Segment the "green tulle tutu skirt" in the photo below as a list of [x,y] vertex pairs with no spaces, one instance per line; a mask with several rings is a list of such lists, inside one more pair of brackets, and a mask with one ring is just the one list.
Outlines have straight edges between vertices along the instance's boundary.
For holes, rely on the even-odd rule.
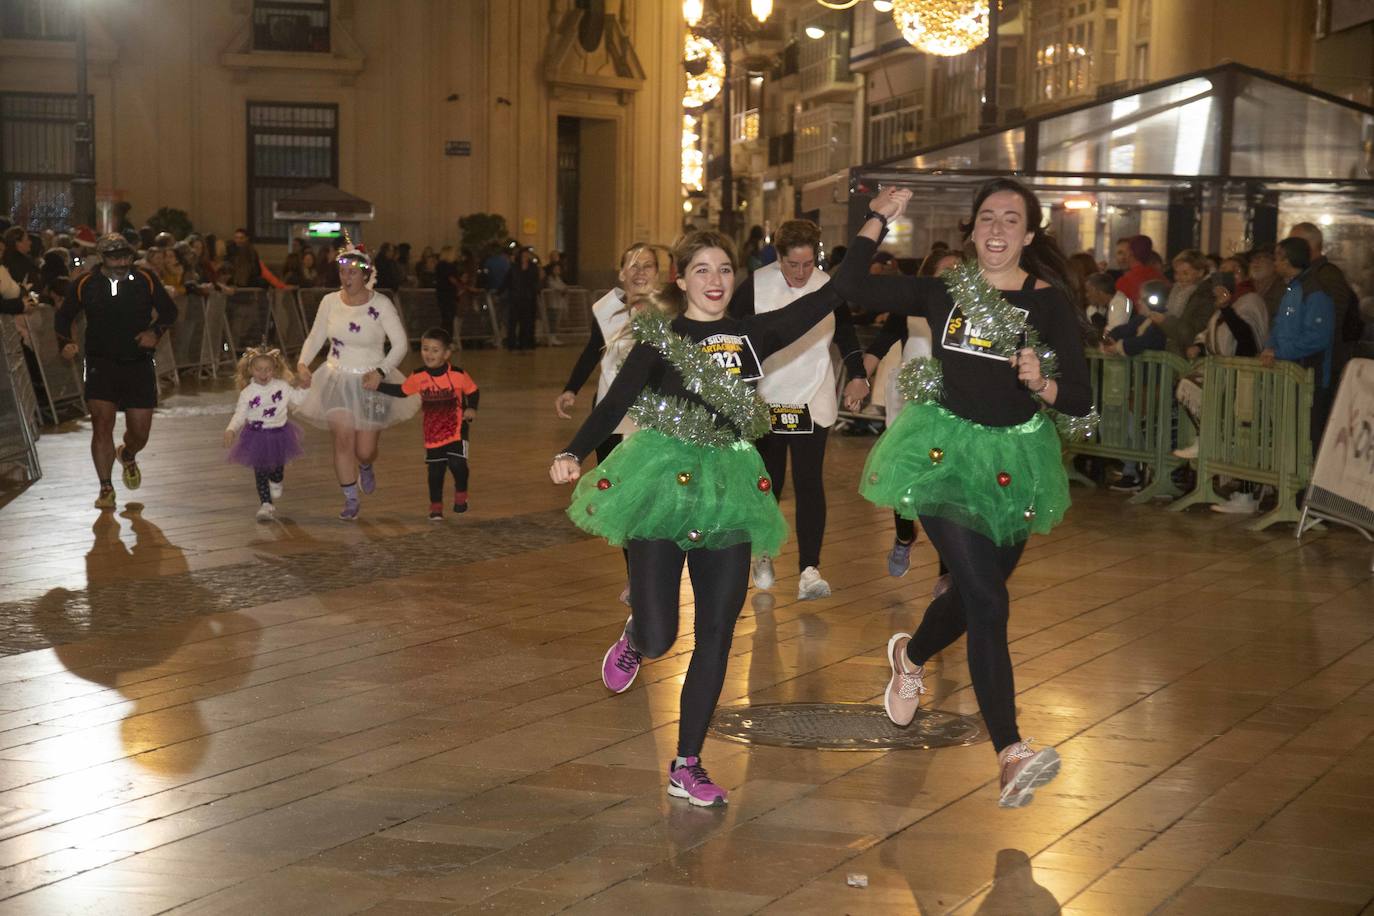
[[1032,533],[1047,533],[1061,521],[1071,502],[1061,455],[1061,443],[1053,423],[1041,413],[1014,427],[989,427],[967,421],[932,403],[909,404],[871,449],[860,484],[860,494],[877,505],[893,508],[902,517],[914,519],[921,515],[941,517],[978,532],[1001,546],[1024,541]]
[[756,447],[745,441],[722,447],[692,445],[652,429],[643,429],[627,437],[602,463],[580,478],[567,513],[576,526],[619,547],[631,540],[671,540],[684,550],[722,548],[749,542],[753,554],[776,555],[787,534],[787,526],[771,492],[771,483]]

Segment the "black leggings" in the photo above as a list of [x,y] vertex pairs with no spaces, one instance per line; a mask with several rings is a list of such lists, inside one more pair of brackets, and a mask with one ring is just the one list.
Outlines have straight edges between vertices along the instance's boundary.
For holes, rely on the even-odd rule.
[[631,540],[629,544],[632,619],[628,630],[632,645],[646,657],[656,658],[666,653],[677,638],[680,607],[679,594],[682,569],[685,559],[695,597],[694,646],[680,696],[678,756],[699,756],[724,681],[735,624],[741,612],[747,592],[751,553],[749,542],[717,550],[699,549],[684,551],[670,540]]
[[948,520],[932,516],[920,516],[920,523],[953,577],[953,587],[931,603],[907,647],[908,658],[919,666],[966,634],[968,665],[978,704],[994,746],[999,751],[1021,739],[1016,724],[1014,676],[1008,646],[1009,597],[1006,583],[1017,565],[1026,542],[999,547],[987,537]]
[[466,494],[468,488],[469,470],[467,459],[455,453],[450,453],[443,459],[427,459],[427,463],[429,495],[431,503],[443,502],[444,484],[446,472],[451,471],[455,484],[455,497],[461,494]]
[[895,534],[897,539],[907,544],[914,543],[917,533],[914,521],[903,517],[894,511]]
[[284,479],[284,466],[278,466],[274,468],[264,469],[254,468],[254,476],[257,493],[261,502],[271,504],[272,500],[269,483],[281,483]]
[[824,458],[829,428],[818,426],[809,434],[770,434],[756,442],[771,481],[773,495],[779,498],[785,481],[788,452],[792,456],[793,485],[796,502],[796,528],[799,556],[799,571],[811,566],[819,568],[827,511],[823,477]]

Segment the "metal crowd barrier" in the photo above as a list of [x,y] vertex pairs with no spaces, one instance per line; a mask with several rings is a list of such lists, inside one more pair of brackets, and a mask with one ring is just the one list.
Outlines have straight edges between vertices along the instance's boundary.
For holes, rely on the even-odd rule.
[[20,334],[13,315],[2,315],[0,319],[0,464],[19,464],[23,469],[26,481],[31,482],[40,478],[42,473],[37,450],[40,410],[24,355]]
[[490,291],[481,290],[474,294],[459,294],[457,320],[460,332],[460,339],[466,342],[489,343],[499,345],[501,338],[501,324],[499,319],[496,299]]
[[34,355],[44,390],[42,400],[47,409],[49,422],[57,423],[63,408],[74,405],[83,416],[86,411],[80,366],[77,360],[62,359],[55,331],[56,309],[50,306],[40,306],[20,319],[28,333],[28,341]]
[[592,291],[579,287],[568,287],[562,290],[544,289],[539,293],[536,333],[537,341],[551,346],[553,340],[583,342],[590,336],[593,317],[591,307],[608,291],[602,290]]
[[[1080,442],[1065,443],[1067,456],[1084,455],[1132,461],[1149,466],[1152,472],[1150,483],[1130,499],[1139,504],[1160,497],[1178,497],[1182,492],[1172,478],[1172,471],[1186,464],[1187,460],[1173,456],[1173,449],[1191,444],[1194,437],[1190,425],[1185,423],[1175,439],[1176,415],[1175,390],[1180,379],[1187,375],[1190,364],[1178,356],[1163,351],[1152,351],[1133,357],[1110,356],[1090,350],[1087,355],[1094,403],[1101,417],[1097,435]],[[1071,477],[1082,482],[1092,483],[1074,471],[1070,463]]]
[[158,361],[169,360],[180,373],[196,373],[199,378],[217,378],[221,372],[232,373],[236,364],[237,352],[228,317],[227,297],[223,292],[213,291],[207,295],[196,293],[179,295],[173,298],[178,307],[178,317],[171,330],[168,353],[158,352]]
[[1314,388],[1313,370],[1283,361],[1266,370],[1255,358],[1211,357],[1204,362],[1203,405],[1197,463],[1197,487],[1167,508],[1175,512],[1200,503],[1219,503],[1224,501],[1214,488],[1213,476],[1222,475],[1274,487],[1277,491],[1277,507],[1247,526],[1256,532],[1278,522],[1298,522],[1300,515],[1295,500],[1311,478],[1313,457],[1310,427]]
[[307,334],[306,324],[299,298],[299,289],[274,289],[267,293],[269,303],[270,337],[284,353],[291,357],[298,355]]
[[396,291],[392,297],[401,313],[408,337],[412,341],[419,341],[424,331],[441,324],[435,291],[431,288],[403,288]]
[[270,326],[270,310],[267,290],[255,288],[243,288],[229,294],[226,306],[232,347],[236,353],[252,346],[256,346],[267,339]]

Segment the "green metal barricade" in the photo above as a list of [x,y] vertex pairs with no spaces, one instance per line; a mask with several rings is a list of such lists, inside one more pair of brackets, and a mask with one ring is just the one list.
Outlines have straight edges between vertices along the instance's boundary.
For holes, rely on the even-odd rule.
[[[1130,500],[1139,504],[1160,497],[1173,498],[1183,491],[1172,481],[1172,471],[1187,462],[1172,455],[1175,408],[1174,392],[1178,382],[1189,370],[1189,364],[1180,357],[1161,351],[1152,351],[1133,357],[1110,356],[1090,351],[1087,355],[1095,406],[1101,418],[1097,434],[1083,441],[1066,443],[1067,456],[1084,455],[1137,462],[1151,469],[1151,481]],[[1190,424],[1182,424],[1180,446],[1191,444],[1193,435]],[[1092,483],[1072,469],[1071,463],[1069,469],[1072,479]]]
[[1314,388],[1313,371],[1285,361],[1266,369],[1255,358],[1209,357],[1204,363],[1203,406],[1197,463],[1197,488],[1167,507],[1175,512],[1200,503],[1222,503],[1212,478],[1222,475],[1275,487],[1278,496],[1276,507],[1247,527],[1256,532],[1278,522],[1298,522],[1297,494],[1306,487],[1311,475],[1313,457],[1310,428]]

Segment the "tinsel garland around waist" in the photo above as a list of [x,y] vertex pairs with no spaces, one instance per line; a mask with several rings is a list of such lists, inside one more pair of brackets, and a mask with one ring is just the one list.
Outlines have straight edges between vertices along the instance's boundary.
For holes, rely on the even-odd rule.
[[766,428],[761,432],[754,430],[742,431],[704,406],[680,397],[666,395],[650,390],[644,390],[626,414],[641,429],[653,429],[671,437],[693,445],[721,447],[744,441],[752,441],[767,432]]

